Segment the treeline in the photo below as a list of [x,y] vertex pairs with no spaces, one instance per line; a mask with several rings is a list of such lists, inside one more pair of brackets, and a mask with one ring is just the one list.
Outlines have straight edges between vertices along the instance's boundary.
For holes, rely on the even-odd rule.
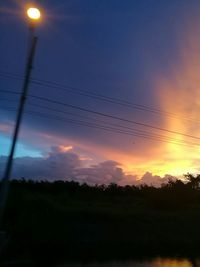
[[26,180],[24,179],[11,181],[11,188],[10,197],[14,193],[19,192],[23,195],[31,194],[42,195],[53,199],[56,201],[76,198],[83,199],[104,200],[113,202],[118,199],[128,199],[128,201],[132,198],[140,200],[145,204],[145,202],[155,208],[178,208],[187,204],[200,203],[200,175],[193,175],[188,173],[184,177],[184,183],[182,180],[173,178],[169,179],[167,183],[163,183],[160,187],[155,187],[151,185],[142,184],[138,186],[132,185],[121,186],[114,183],[107,185],[96,185],[92,186],[85,183],[82,184],[74,181],[53,181],[55,182]]
[[11,181],[8,200],[4,218],[3,229],[9,233],[10,237],[5,255],[5,257],[24,257],[29,258],[42,257],[51,259],[70,258],[78,259],[85,258],[89,260],[93,257],[106,257],[114,259],[121,256],[128,257],[133,257],[141,252],[146,254],[165,253],[178,253],[182,255],[189,253],[196,253],[199,247],[200,239],[200,175],[187,174],[184,181],[172,179],[158,188],[149,185],[131,186],[120,186],[116,184],[91,186],[72,181],[57,181],[53,182],[43,181],[28,181],[24,179]]
[[50,182],[46,180],[39,181],[35,180],[27,180],[23,178],[16,180],[11,180],[11,187],[15,187],[18,188],[31,190],[44,191],[50,193],[58,193],[69,192],[73,193],[78,192],[92,193],[109,194],[123,195],[124,194],[133,194],[140,191],[151,190],[177,190],[200,190],[200,175],[195,175],[187,173],[189,174],[184,175],[184,181],[173,177],[169,178],[168,183],[163,183],[160,187],[156,187],[152,185],[142,184],[137,186],[133,185],[129,185],[121,186],[115,183],[110,183],[109,185],[99,184],[93,185],[89,185],[86,183],[81,183],[74,181],[67,181],[61,180]]

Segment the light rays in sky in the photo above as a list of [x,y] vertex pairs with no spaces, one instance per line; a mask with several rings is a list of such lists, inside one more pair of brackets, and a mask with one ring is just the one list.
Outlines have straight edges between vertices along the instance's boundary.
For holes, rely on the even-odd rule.
[[[191,34],[189,38],[185,38],[185,42],[182,42],[178,62],[174,62],[174,67],[171,71],[171,77],[166,77],[162,75],[158,83],[157,90],[158,98],[160,101],[161,108],[172,113],[177,114],[177,118],[165,117],[165,127],[171,130],[176,129],[187,134],[198,136],[200,136],[200,58],[200,40],[195,36],[199,36],[199,30],[195,28],[195,33]],[[189,148],[168,143],[164,146],[163,151],[166,155],[167,161],[162,171],[167,171],[175,175],[179,175],[188,172],[194,172],[199,170],[199,166],[195,164],[200,159],[200,147]],[[181,135],[175,137],[181,141],[186,141],[189,139]],[[191,118],[193,121],[187,121],[180,118]],[[171,135],[171,139],[176,136]]]
[[[200,137],[200,37],[200,30],[196,28],[191,28],[187,37],[187,33],[184,38],[181,38],[180,49],[178,52],[178,60],[173,61],[173,66],[168,74],[162,73],[159,77],[154,77],[157,97],[157,103],[159,108],[175,115],[176,116],[165,116],[162,127],[172,131],[178,131],[190,135]],[[169,174],[179,177],[189,172],[191,173],[195,173],[199,171],[200,155],[200,146],[193,146],[189,147],[177,145],[170,143],[163,144],[159,142],[156,147],[152,147],[150,143],[145,146],[141,143],[140,149],[145,152],[143,156],[140,154],[137,158],[137,150],[132,157],[127,160],[122,161],[127,172],[141,174],[148,170],[154,174],[162,176]],[[176,139],[181,142],[192,141],[186,137],[170,133],[168,135],[172,140]],[[146,155],[146,151],[151,154],[148,158]]]

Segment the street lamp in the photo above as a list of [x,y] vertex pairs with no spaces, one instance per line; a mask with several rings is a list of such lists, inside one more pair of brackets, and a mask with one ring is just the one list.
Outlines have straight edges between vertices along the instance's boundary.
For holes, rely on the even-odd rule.
[[2,220],[8,194],[9,186],[9,182],[12,169],[13,158],[17,141],[19,131],[23,113],[24,109],[24,107],[27,95],[31,72],[37,43],[38,38],[36,37],[34,32],[35,24],[40,18],[41,14],[39,9],[35,7],[29,7],[27,10],[27,15],[30,22],[31,42],[30,50],[28,51],[27,64],[26,62],[25,75],[24,81],[23,83],[21,96],[18,109],[16,118],[16,122],[14,130],[13,135],[10,151],[7,162],[3,178],[1,183],[0,194],[0,228],[2,225]]
[[39,9],[34,7],[31,7],[27,9],[27,13],[28,17],[32,20],[39,20],[41,16],[40,10]]

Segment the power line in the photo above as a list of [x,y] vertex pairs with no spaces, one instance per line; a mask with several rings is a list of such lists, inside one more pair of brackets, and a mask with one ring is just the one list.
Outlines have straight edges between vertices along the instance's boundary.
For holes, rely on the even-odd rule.
[[110,118],[117,120],[134,124],[145,127],[153,129],[170,133],[175,134],[200,140],[200,137],[197,137],[192,135],[186,134],[176,131],[169,130],[164,128],[153,126],[148,124],[142,123],[135,121],[131,121],[133,120],[126,119],[112,115],[111,115],[96,111],[81,107],[73,105],[58,101],[49,99],[48,98],[32,95],[28,95],[31,97],[43,101],[60,105],[69,107],[75,109],[90,113],[105,117]]
[[[140,108],[148,109],[149,111],[153,111],[157,112],[158,111],[170,114],[169,112],[163,111],[150,107],[147,106],[134,103],[132,103],[128,101],[115,98],[106,96],[104,95],[95,93],[88,90],[84,90],[79,88],[66,85],[58,84],[60,83],[45,80],[33,78],[31,79],[32,83],[44,86],[46,86],[61,89],[70,91],[69,90],[71,89],[75,93],[74,91],[78,91],[76,93],[78,92],[85,96],[93,96],[98,99],[105,100],[114,101],[114,100],[118,102],[112,102],[114,103],[127,105]],[[0,76],[9,78],[13,78],[19,80],[23,79],[23,76],[21,75],[5,72],[0,71]]]
[[[177,114],[170,112],[165,111],[160,109],[151,107],[144,105],[133,103],[129,101],[111,97],[100,94],[95,93],[88,90],[84,90],[79,88],[66,85],[58,84],[60,83],[50,81],[33,78],[32,77],[31,82],[31,83],[42,86],[47,87],[56,88],[63,91],[69,91],[72,93],[78,94],[83,96],[90,97],[94,99],[97,99],[106,102],[123,106],[152,113],[156,115],[164,116],[172,118],[184,120],[188,121],[199,122],[200,124],[200,121],[195,120],[191,118],[181,117],[177,116]],[[16,74],[5,72],[0,71],[0,76],[20,80],[18,79],[23,79],[23,76]]]
[[16,91],[10,90],[8,90],[0,89],[0,93],[1,92],[8,94],[21,95],[21,93]]
[[[144,134],[150,136],[154,138],[159,138],[165,141],[170,141],[182,143],[186,143],[178,139],[173,138],[173,139],[168,136],[164,135],[160,135],[158,134],[152,133],[134,128],[128,127],[124,125],[116,124],[109,122],[104,121],[95,119],[95,122],[106,124],[110,126],[119,127],[123,129],[123,130],[126,129],[133,131],[138,134]],[[57,112],[68,115],[83,118],[89,120],[93,119],[93,118],[82,115],[69,112],[49,107],[28,102],[29,107],[30,106],[37,107],[55,112]],[[200,144],[194,143],[188,143],[187,141],[187,144],[194,145],[198,145]],[[8,100],[9,102],[9,99]]]
[[[152,140],[157,141],[174,144],[176,145],[187,146],[191,147],[191,145],[194,146],[199,146],[200,144],[190,143],[180,143],[172,141],[167,141],[163,139],[156,138],[152,136],[143,134],[141,133],[136,133],[129,131],[125,131],[121,129],[110,127],[104,125],[100,125],[95,123],[85,122],[85,121],[62,118],[57,116],[50,116],[39,112],[29,111],[24,112],[29,115],[37,116],[42,117],[49,119],[52,119],[57,121],[61,121],[65,123],[69,123],[81,126],[84,126],[95,129],[99,129],[103,130],[120,134],[127,135],[135,137],[139,137]],[[7,110],[12,111],[16,111],[15,109],[11,108],[4,108]]]
[[[106,124],[117,127],[119,127],[123,129],[127,129],[138,133],[147,134],[152,136],[156,138],[164,138],[170,140],[171,140],[171,138],[167,136],[160,135],[153,133],[151,133],[144,131],[133,128],[128,127],[124,125],[115,124],[113,123],[95,119],[95,122],[98,122]],[[73,114],[75,113],[68,112],[61,110],[56,109],[43,106],[36,104],[32,104],[28,103],[28,105],[35,107],[37,107],[61,113],[73,116],[79,117],[90,120],[93,119],[79,114]],[[177,141],[181,142],[181,141],[177,139],[172,139],[175,141]],[[194,145],[198,145],[200,144],[191,143],[190,144]]]
[[5,101],[12,102],[16,102],[16,104],[18,104],[16,99],[12,99],[4,98],[0,98],[0,101]]
[[[87,112],[101,116],[118,120],[125,122],[126,122],[149,128],[153,129],[170,133],[176,134],[187,137],[200,140],[200,138],[192,135],[186,134],[176,131],[174,131],[166,129],[159,127],[153,126],[148,124],[142,123],[139,122],[126,119],[112,115],[107,114],[88,109],[73,105],[61,102],[38,96],[33,95],[29,95],[30,97],[51,103],[69,107],[75,109]],[[21,94],[19,93],[14,91],[6,90],[0,90],[11,94]]]
[[[113,123],[95,119],[95,123],[96,122],[107,124],[112,126],[119,127],[123,129],[127,129],[135,132],[138,133],[146,134],[156,138],[164,138],[167,142],[167,140],[171,141],[172,140],[169,136],[156,134],[154,133],[150,133],[146,131],[137,129],[135,128],[128,127],[124,125],[116,124]],[[91,120],[92,118],[82,115],[73,113],[60,110],[53,108],[48,107],[41,105],[30,103],[27,104],[30,106],[37,107],[45,109],[56,112],[62,113],[68,115],[74,116],[86,119]],[[182,141],[174,138],[173,137],[173,141],[177,141],[182,143]],[[200,144],[194,143],[189,143],[192,145],[200,145]]]

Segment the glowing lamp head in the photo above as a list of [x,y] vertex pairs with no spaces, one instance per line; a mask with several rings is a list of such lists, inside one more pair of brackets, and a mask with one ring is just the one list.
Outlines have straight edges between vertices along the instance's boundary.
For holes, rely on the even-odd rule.
[[41,15],[40,10],[38,8],[30,7],[29,9],[28,7],[27,14],[30,19],[35,21],[40,19]]

